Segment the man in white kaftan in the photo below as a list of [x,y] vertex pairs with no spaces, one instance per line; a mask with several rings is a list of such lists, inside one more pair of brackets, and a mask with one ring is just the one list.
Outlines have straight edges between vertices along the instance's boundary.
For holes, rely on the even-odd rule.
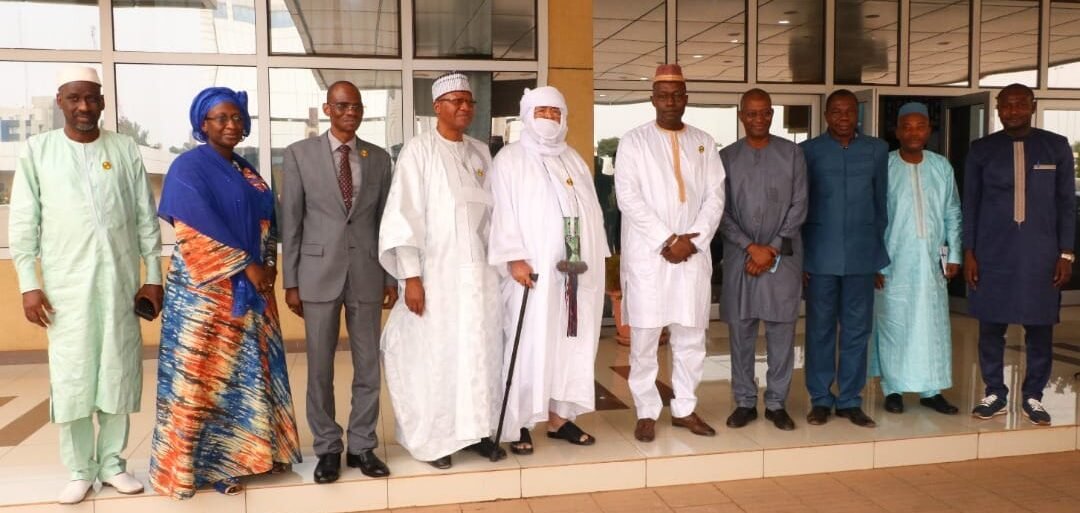
[[675,395],[670,404],[673,425],[687,428],[698,435],[711,436],[716,432],[696,415],[696,389],[702,377],[705,349],[705,332],[709,321],[712,263],[708,248],[723,215],[725,173],[713,138],[704,132],[681,122],[687,101],[685,82],[679,66],[671,64],[658,67],[653,86],[652,103],[657,112],[657,119],[630,131],[620,140],[615,175],[617,201],[623,216],[622,233],[621,279],[625,317],[631,328],[631,365],[629,384],[637,411],[636,439],[651,442],[663,402],[654,383],[658,372],[657,349],[662,327],[669,327],[673,365],[672,382]]
[[[31,137],[17,163],[9,219],[10,252],[17,272],[26,319],[47,329],[50,383],[50,419],[59,426],[61,458],[72,478],[61,494],[58,502],[69,505],[83,500],[96,479],[126,494],[142,492],[143,485],[125,471],[125,462],[121,455],[127,443],[130,413],[139,411],[142,377],[142,339],[134,305],[141,298],[151,302],[154,312],[160,311],[162,298],[159,227],[152,192],[138,148],[132,138],[98,128],[98,120],[104,105],[98,74],[92,68],[72,67],[61,72],[56,100],[65,117],[65,127]],[[146,284],[140,287],[140,261],[146,267]],[[40,257],[41,281],[34,265]],[[96,438],[93,419],[96,414],[99,428]]]
[[[603,308],[605,258],[609,256],[601,212],[590,171],[583,160],[565,141],[567,130],[567,105],[561,93],[552,86],[525,91],[520,103],[520,115],[525,124],[520,141],[504,147],[495,159],[491,179],[494,204],[488,259],[500,272],[503,308],[502,331],[505,344],[504,381],[509,369],[524,287],[532,287],[523,320],[516,367],[507,401],[504,433],[521,432],[521,439],[510,446],[517,455],[533,452],[528,431],[538,422],[548,421],[548,436],[586,446],[595,440],[572,423],[577,416],[595,410],[594,366]],[[584,272],[571,274],[559,269],[560,263],[584,268]],[[535,272],[540,277],[534,282],[528,277]]]
[[948,302],[947,281],[958,274],[963,253],[961,249],[961,209],[952,166],[944,156],[923,149],[931,131],[926,105],[910,102],[901,107],[896,134],[902,146],[889,154],[888,207],[889,223],[885,233],[885,243],[892,262],[880,271],[884,278],[884,287],[876,292],[874,334],[869,345],[869,376],[880,376],[886,411],[900,413],[904,412],[903,392],[919,392],[921,404],[944,414],[956,414],[958,409],[946,401],[940,390],[951,387],[951,331]]
[[380,228],[379,259],[382,266],[404,285],[403,299],[392,308],[381,339],[387,385],[395,413],[397,441],[415,458],[442,469],[451,467],[450,454],[473,445],[480,453],[496,450],[488,437],[495,430],[501,393],[499,379],[502,359],[497,272],[488,264],[486,251],[492,202],[487,181],[492,161],[486,145],[464,134],[475,112],[467,78],[456,72],[439,77],[432,86],[437,130],[416,136],[404,146],[397,162]]

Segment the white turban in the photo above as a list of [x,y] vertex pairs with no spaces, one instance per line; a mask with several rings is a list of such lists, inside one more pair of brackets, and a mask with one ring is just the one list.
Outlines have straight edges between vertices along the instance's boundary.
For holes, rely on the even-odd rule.
[[101,81],[97,72],[94,68],[83,66],[69,66],[62,69],[57,75],[57,89],[68,83],[75,82],[90,82],[101,86]]
[[[562,94],[555,87],[545,86],[530,90],[526,88],[520,102],[520,116],[524,124],[524,130],[521,136],[522,143],[529,149],[545,155],[558,155],[564,152],[567,148],[566,142],[568,113],[566,102]],[[557,131],[551,130],[538,129],[538,124],[555,121],[535,118],[534,112],[537,107],[557,107],[561,114]]]
[[469,81],[466,75],[458,72],[450,72],[435,79],[432,85],[432,99],[435,100],[448,93],[458,91],[463,91],[472,92]]

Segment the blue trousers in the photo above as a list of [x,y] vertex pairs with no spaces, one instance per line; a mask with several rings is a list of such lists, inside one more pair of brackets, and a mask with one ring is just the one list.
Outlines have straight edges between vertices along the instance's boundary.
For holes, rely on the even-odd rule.
[[[844,276],[811,274],[806,293],[806,319],[805,368],[806,384],[813,406],[844,408],[861,407],[861,392],[867,380],[867,345],[872,328],[875,274],[848,275]],[[837,384],[838,395],[834,395],[831,390],[834,380]],[[837,362],[837,340],[839,334],[839,358]]]
[[[1026,351],[1026,370],[1021,392],[1023,400],[1034,398],[1041,401],[1044,389],[1050,380],[1052,364],[1052,325],[1024,325],[1024,344]],[[985,391],[986,395],[995,394],[1006,400],[1009,390],[1004,381],[1004,366],[1005,336],[1008,324],[985,322],[979,321],[979,341],[978,348],[981,374],[986,387]]]

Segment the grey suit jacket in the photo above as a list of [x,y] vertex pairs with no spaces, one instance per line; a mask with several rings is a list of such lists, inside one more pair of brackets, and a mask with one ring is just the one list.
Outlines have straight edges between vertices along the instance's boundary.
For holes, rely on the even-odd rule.
[[285,151],[279,222],[282,236],[283,256],[281,262],[284,288],[299,287],[301,300],[316,302],[332,301],[340,295],[348,278],[349,290],[345,291],[347,299],[369,302],[382,302],[384,285],[397,284],[382,268],[377,260],[378,231],[391,181],[391,160],[389,154],[379,147],[357,138],[353,150],[360,153],[361,173],[360,189],[350,211],[346,211],[337,180],[337,172],[331,152],[328,133],[299,141],[288,146]]

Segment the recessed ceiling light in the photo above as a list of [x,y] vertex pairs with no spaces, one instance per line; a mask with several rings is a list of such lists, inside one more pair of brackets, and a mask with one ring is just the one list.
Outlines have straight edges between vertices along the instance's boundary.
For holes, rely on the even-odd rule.
[[646,77],[639,77],[639,80],[644,81],[649,79]]
[[778,24],[785,25],[790,24],[790,21],[785,19],[783,19],[778,21]]
[[692,57],[696,59],[700,59],[704,57],[704,56],[700,54],[696,54],[692,56]]
[[608,95],[604,94],[599,94],[599,97],[605,97]]
[[740,41],[737,39],[733,39],[729,41],[732,43],[737,43]]

